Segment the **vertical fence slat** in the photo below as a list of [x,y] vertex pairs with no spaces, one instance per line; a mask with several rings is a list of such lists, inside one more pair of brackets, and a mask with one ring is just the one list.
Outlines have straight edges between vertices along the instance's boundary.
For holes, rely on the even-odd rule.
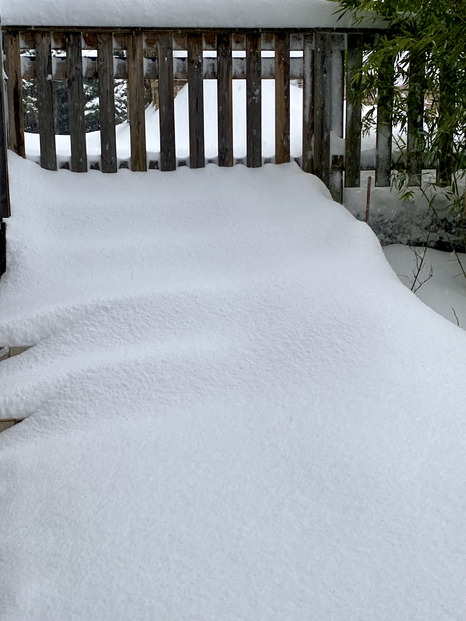
[[[344,61],[345,35],[336,33],[332,35],[332,42],[331,83],[331,134],[336,138],[343,139],[344,97]],[[343,174],[342,170],[343,158],[339,154],[334,158],[336,154],[332,152],[332,144],[330,140],[330,148],[331,168],[329,185],[329,189],[334,200],[341,203],[343,199]]]
[[131,154],[131,171],[147,171],[146,139],[144,93],[143,37],[141,32],[136,32],[126,36],[127,43],[128,83],[128,99],[130,130]]
[[275,35],[275,163],[280,164],[290,161],[290,37],[289,33],[280,33]]
[[262,149],[261,110],[261,38],[260,33],[251,33],[246,36],[246,82],[247,100],[246,104],[247,108],[247,166],[253,168],[262,166]]
[[312,35],[308,34],[303,37],[303,135],[302,158],[302,170],[309,173],[314,171],[312,144],[314,133],[314,52],[313,45],[314,41]]
[[[1,222],[1,218],[7,218],[11,215],[10,208],[8,173],[7,150],[6,118],[5,111],[5,97],[3,75],[0,80],[0,222],[2,228],[0,234],[0,268],[6,268],[6,224]],[[1,27],[0,22],[0,68],[3,68],[3,53]],[[0,271],[0,275],[6,270]]]
[[390,181],[392,162],[392,119],[394,88],[393,82],[394,70],[394,63],[393,59],[388,59],[380,69],[380,77],[384,84],[389,84],[386,87],[379,89],[377,107],[376,159],[375,184],[378,187],[386,187],[390,186]]
[[196,33],[189,33],[187,39],[188,63],[188,89],[189,111],[189,133],[190,155],[190,168],[201,168],[205,166],[204,125],[203,82],[203,39],[202,34]]
[[331,86],[332,52],[332,37],[330,33],[322,32],[317,32],[315,38],[315,77],[314,88],[315,110],[314,147],[314,172],[328,187],[330,180],[330,171],[331,167],[330,156],[331,107],[329,103],[332,97]]
[[232,35],[228,33],[217,33],[217,88],[218,110],[218,162],[219,166],[233,166],[233,126],[232,103]]
[[69,112],[69,120],[71,151],[71,170],[74,172],[87,172],[86,139],[85,133],[84,98],[83,83],[82,56],[81,33],[76,32],[67,34],[66,39],[66,57]]
[[105,173],[113,173],[117,172],[117,158],[115,124],[114,72],[113,65],[113,38],[111,33],[99,33],[97,36],[97,43],[98,53],[97,58],[98,70],[100,120],[101,150],[101,170]]
[[54,115],[54,103],[53,84],[51,79],[52,73],[51,40],[50,32],[40,32],[35,34],[36,64],[37,94],[37,100],[40,142],[40,159],[41,167],[50,170],[57,170],[57,165],[55,136]]
[[358,94],[358,89],[360,82],[358,72],[362,66],[363,39],[361,34],[348,34],[347,39],[346,104],[346,129],[345,152],[345,187],[360,187],[361,149],[362,116],[361,111],[362,107],[360,98]]
[[159,34],[157,38],[158,54],[158,72],[159,106],[160,144],[160,169],[163,171],[171,171],[176,169],[175,123],[174,102],[173,56],[173,34],[170,32]]
[[25,157],[24,121],[22,91],[21,61],[20,56],[20,37],[19,32],[10,32],[5,34],[6,64],[6,73],[8,77],[7,83],[8,107],[8,147],[20,156]]

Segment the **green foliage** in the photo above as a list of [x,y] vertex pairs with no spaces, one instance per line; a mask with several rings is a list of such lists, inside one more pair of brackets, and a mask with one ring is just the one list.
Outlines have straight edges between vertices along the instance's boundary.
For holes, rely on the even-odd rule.
[[[399,125],[409,139],[402,142],[399,146],[403,154],[403,166],[412,155],[438,166],[437,185],[456,185],[464,173],[466,162],[466,0],[345,0],[338,0],[341,13],[351,12],[357,23],[367,10],[385,18],[387,31],[377,35],[375,42],[366,52],[361,73],[355,86],[360,83],[360,95],[363,100],[376,101],[381,89],[386,89],[395,84],[393,100],[393,123]],[[365,120],[366,128],[374,122],[368,116]],[[424,111],[419,111],[419,103],[426,100]]]

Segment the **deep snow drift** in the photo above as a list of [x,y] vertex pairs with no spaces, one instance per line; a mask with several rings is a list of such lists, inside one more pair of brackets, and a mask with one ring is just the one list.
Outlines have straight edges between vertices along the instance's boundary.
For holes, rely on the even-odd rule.
[[0,282],[0,344],[36,344],[23,354],[0,363],[0,414],[29,418],[0,435],[0,594],[2,621],[248,620],[417,621],[461,619],[466,607],[466,543],[464,525],[466,506],[465,334],[426,307],[397,280],[371,230],[331,200],[322,184],[293,164],[250,170],[243,167],[118,174],[50,172],[12,155],[10,162],[13,216],[9,224],[9,270]]

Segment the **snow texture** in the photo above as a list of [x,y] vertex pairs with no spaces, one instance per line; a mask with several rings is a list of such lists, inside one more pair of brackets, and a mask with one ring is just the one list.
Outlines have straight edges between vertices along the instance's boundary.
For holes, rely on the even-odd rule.
[[[285,28],[346,27],[352,24],[350,17],[346,16],[339,20],[336,14],[339,4],[328,0],[287,0],[283,2],[271,0],[134,0],[130,3],[126,0],[81,0],[75,3],[68,0],[1,0],[1,15],[3,25],[56,26],[171,27],[214,27],[235,28],[276,27]],[[374,23],[373,18],[369,18],[362,26],[373,27]]]
[[0,363],[0,410],[2,417],[27,417],[24,422],[0,434],[0,596],[2,621],[153,621],[259,621],[349,621],[443,621],[462,618],[466,607],[466,542],[464,524],[466,505],[465,408],[466,338],[464,332],[426,307],[396,278],[371,230],[331,200],[321,183],[292,164],[251,169],[242,166],[193,170],[73,174],[68,171],[49,172],[12,154],[10,161],[13,215],[9,223],[8,269],[0,285],[0,344],[35,345],[21,355]]

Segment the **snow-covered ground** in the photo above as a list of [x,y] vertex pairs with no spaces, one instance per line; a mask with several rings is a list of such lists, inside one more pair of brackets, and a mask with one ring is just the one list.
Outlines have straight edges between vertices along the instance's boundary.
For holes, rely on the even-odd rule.
[[252,170],[244,167],[138,173],[123,170],[114,175],[49,172],[12,154],[10,164],[13,216],[8,225],[8,270],[0,282],[0,344],[35,345],[21,355],[0,363],[0,414],[27,419],[0,435],[0,608],[2,621],[250,620],[433,621],[461,619],[466,608],[466,543],[464,520],[466,505],[465,408],[466,334],[419,301],[394,275],[372,231],[331,200],[321,183],[292,164]]

